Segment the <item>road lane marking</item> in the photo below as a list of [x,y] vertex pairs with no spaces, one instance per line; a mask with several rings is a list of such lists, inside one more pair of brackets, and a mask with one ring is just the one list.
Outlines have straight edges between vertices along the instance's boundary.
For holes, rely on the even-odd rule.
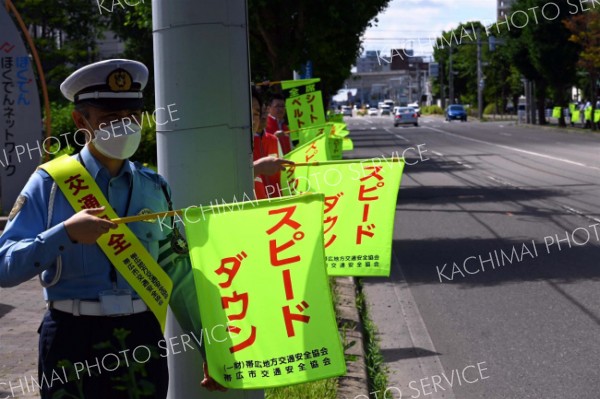
[[468,169],[473,169],[471,168],[473,167],[468,164],[466,164],[461,161],[454,161],[458,164]]
[[442,157],[445,156],[441,153],[436,151],[432,151],[432,153],[438,156]]
[[518,189],[520,188],[516,185],[506,180],[493,176],[489,176],[488,174],[487,178],[491,180],[501,184],[507,186]]
[[595,222],[600,224],[600,219],[587,214],[584,212],[568,206],[562,205],[560,206],[568,212]]
[[600,168],[569,160],[531,151],[526,150],[514,147],[485,141],[447,132],[431,127],[427,126],[423,128],[429,129],[446,135],[447,135],[478,143],[490,145],[510,150],[527,154],[557,161],[596,170],[600,170]]

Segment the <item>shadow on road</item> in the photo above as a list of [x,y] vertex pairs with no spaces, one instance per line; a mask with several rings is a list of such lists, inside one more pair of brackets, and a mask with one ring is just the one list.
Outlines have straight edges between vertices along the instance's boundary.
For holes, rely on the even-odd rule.
[[4,317],[7,314],[14,309],[14,306],[12,306],[4,304],[0,304],[0,318]]

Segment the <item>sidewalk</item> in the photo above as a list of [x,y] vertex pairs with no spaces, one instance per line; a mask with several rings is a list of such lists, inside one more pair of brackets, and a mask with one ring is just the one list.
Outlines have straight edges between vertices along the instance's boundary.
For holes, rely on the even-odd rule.
[[37,331],[45,310],[45,303],[43,299],[42,288],[37,277],[14,288],[0,288],[0,356],[2,360],[0,364],[0,398],[19,398],[24,397],[39,398],[37,387],[32,381],[37,381],[38,336]]

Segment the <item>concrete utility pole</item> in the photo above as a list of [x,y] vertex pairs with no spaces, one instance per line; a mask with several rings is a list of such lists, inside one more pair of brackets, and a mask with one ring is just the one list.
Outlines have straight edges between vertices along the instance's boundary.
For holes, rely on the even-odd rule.
[[[202,0],[198,1],[180,0],[152,0],[156,106],[176,110],[169,123],[162,127],[157,125],[158,171],[169,181],[172,188],[175,209],[194,205],[209,205],[217,199],[233,202],[234,195],[241,200],[243,193],[253,198],[249,62],[246,0]],[[225,394],[218,392],[210,393],[199,385],[202,378],[202,360],[198,351],[187,350],[169,357],[169,398],[201,399],[264,398],[264,391],[248,391],[230,390]],[[171,315],[167,321],[166,337],[179,336],[183,333]]]

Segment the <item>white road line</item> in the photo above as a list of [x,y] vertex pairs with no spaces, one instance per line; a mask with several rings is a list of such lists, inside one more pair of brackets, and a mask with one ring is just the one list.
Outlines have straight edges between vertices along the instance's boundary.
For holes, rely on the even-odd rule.
[[442,130],[431,127],[426,126],[425,128],[447,135],[478,143],[490,145],[510,150],[527,154],[557,161],[596,170],[600,170],[600,168],[569,160],[531,151],[525,150],[518,148],[485,141],[447,132]]
[[436,151],[432,151],[432,153],[438,156],[442,157],[445,156],[441,153]]
[[508,181],[494,176],[489,176],[488,174],[487,178],[491,180],[499,183],[503,185],[515,188],[518,188],[518,186]]
[[398,134],[395,134],[395,137],[402,140],[406,142],[409,142],[409,140],[402,136]]
[[588,219],[597,223],[600,223],[600,219],[586,214],[583,212],[568,206],[562,205],[560,206],[568,212]]

